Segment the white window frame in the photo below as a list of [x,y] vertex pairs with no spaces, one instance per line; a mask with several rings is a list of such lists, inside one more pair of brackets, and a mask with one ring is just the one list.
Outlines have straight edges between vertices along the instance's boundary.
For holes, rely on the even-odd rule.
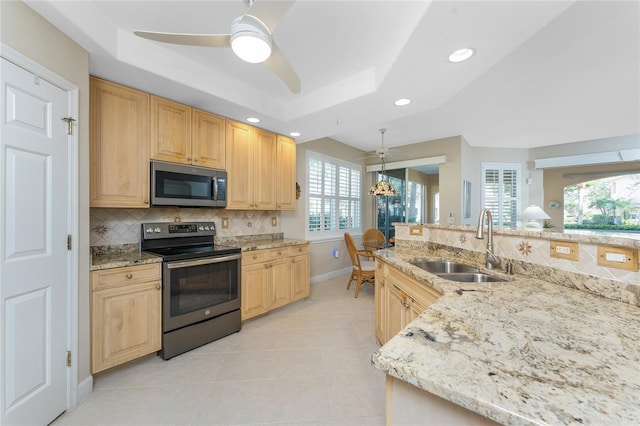
[[[323,154],[307,150],[305,163],[307,183],[306,187],[305,226],[305,238],[309,240],[323,240],[343,238],[345,231],[356,235],[362,233],[362,211],[363,203],[362,196],[363,174],[363,166]],[[322,161],[323,165],[323,177],[324,175],[324,164],[329,164],[336,167],[336,175],[333,192],[336,195],[327,194],[323,187],[322,193],[312,192],[311,188],[310,169],[309,164],[311,160]],[[320,223],[324,223],[324,204],[326,200],[333,200],[335,203],[335,217],[332,229],[326,230],[322,229],[315,231],[310,231],[310,221],[311,199],[321,199],[321,216]],[[359,183],[356,189],[352,191],[349,187],[350,196],[340,196],[340,192],[338,187],[341,177],[341,168],[347,168],[349,171],[349,179],[353,176],[350,174],[356,172]],[[353,220],[353,225],[345,228],[340,228],[340,209],[341,201],[347,201],[350,209],[356,204],[358,211]],[[356,192],[355,196],[351,193]]]
[[511,228],[515,229],[517,226],[518,217],[521,210],[521,174],[521,165],[518,163],[498,163],[482,162],[482,173],[481,180],[482,184],[481,193],[481,206],[486,208],[486,202],[485,198],[486,190],[486,174],[487,170],[495,170],[499,172],[499,187],[501,192],[498,197],[498,202],[499,206],[498,212],[491,210],[494,226],[503,227],[505,221],[503,203],[505,196],[502,192],[504,187],[502,183],[505,171],[516,171],[516,181],[515,185],[516,191],[516,196],[511,198],[515,199],[516,205],[514,216],[511,221]]

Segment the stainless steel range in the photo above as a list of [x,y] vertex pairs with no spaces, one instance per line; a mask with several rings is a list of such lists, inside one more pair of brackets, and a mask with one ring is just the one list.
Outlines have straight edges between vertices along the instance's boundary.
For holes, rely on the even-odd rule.
[[187,223],[148,223],[142,224],[141,250],[163,257],[162,279],[163,285],[162,310],[162,325],[163,329],[162,348],[159,354],[165,360],[220,338],[239,331],[241,327],[240,302],[240,277],[241,259],[240,248],[214,244],[215,226],[214,222],[191,222]]

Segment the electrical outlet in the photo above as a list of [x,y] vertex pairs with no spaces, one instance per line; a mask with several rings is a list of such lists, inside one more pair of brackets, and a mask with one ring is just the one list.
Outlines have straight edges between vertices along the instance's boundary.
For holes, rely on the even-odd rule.
[[221,225],[222,229],[227,229],[229,226],[229,221],[227,217],[223,217],[222,219],[222,223]]
[[271,217],[271,225],[275,227],[276,225],[277,227],[277,217]]
[[563,259],[572,260],[576,261],[579,260],[579,245],[577,242],[563,241],[555,241],[551,240],[550,243],[550,256]]
[[410,226],[410,235],[415,236],[422,236],[423,234],[423,227],[415,226]]

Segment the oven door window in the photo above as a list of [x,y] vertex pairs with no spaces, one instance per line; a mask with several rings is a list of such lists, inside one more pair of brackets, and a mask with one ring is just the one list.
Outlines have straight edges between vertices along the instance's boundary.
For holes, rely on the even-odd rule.
[[171,317],[176,317],[205,308],[209,308],[238,298],[238,282],[239,282],[237,261],[216,263],[172,269],[170,271],[170,299],[169,308]]
[[194,199],[210,200],[213,199],[213,191],[212,178],[208,176],[189,175],[180,173],[161,171],[156,171],[156,181],[155,196],[161,198]]

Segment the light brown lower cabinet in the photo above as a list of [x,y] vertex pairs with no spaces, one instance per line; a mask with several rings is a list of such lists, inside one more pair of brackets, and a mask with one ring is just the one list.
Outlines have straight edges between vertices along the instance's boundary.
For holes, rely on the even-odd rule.
[[241,316],[243,321],[309,296],[310,292],[309,250],[307,244],[293,246],[244,252],[242,256],[241,289]]
[[412,321],[430,305],[436,301],[441,295],[438,291],[404,273],[383,261],[376,259],[375,311],[375,329],[376,337],[380,343],[384,344]]
[[161,266],[159,263],[94,271],[91,274],[91,372],[96,373],[157,351],[161,349],[161,301],[162,297]]
[[[427,425],[456,426],[460,425],[477,426],[495,426],[499,423],[431,393],[387,374],[386,385],[386,425],[410,425],[419,423]],[[420,419],[418,423],[416,419]]]

